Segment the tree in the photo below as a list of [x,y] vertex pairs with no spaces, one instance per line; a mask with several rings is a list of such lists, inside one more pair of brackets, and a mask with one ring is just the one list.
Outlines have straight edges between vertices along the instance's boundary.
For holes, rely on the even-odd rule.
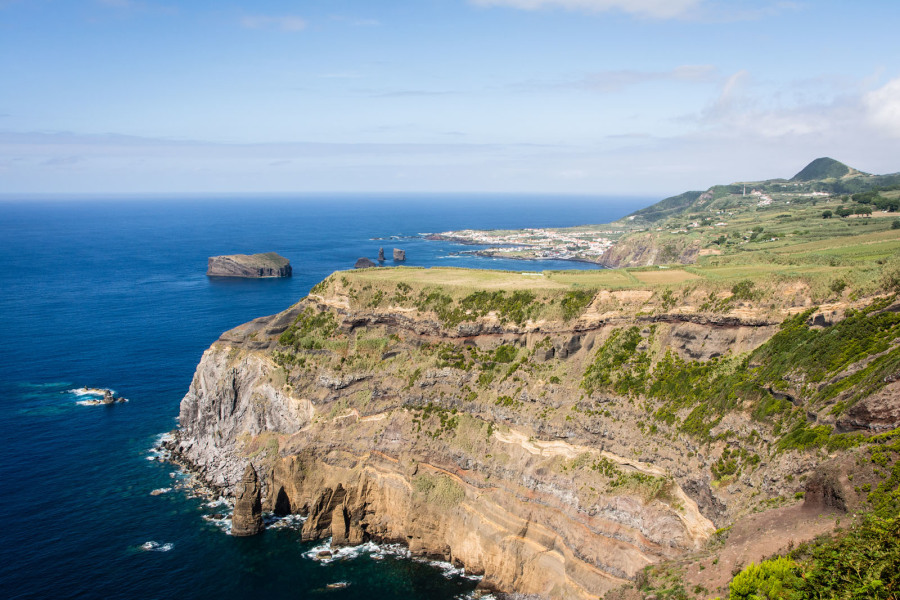
[[825,210],[824,212],[823,210],[822,217],[823,219],[827,219],[831,218],[833,214],[831,210]]

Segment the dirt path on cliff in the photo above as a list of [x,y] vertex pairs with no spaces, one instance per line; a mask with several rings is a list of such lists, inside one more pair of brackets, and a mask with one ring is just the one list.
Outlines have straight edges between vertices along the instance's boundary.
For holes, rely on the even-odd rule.
[[688,562],[683,575],[685,590],[692,591],[698,585],[709,590],[701,596],[728,594],[727,587],[734,573],[751,563],[758,563],[773,555],[786,552],[798,544],[814,539],[818,535],[832,531],[841,517],[848,522],[850,515],[836,511],[826,511],[805,507],[802,502],[793,505],[763,512],[742,519],[728,531],[723,542],[714,543],[704,558]]

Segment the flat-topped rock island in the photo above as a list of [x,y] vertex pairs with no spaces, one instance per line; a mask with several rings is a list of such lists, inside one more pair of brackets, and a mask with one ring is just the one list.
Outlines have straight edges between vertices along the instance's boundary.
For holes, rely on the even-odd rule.
[[292,277],[292,268],[288,259],[274,252],[249,255],[242,254],[215,256],[209,257],[207,275],[219,277],[264,278],[277,277]]

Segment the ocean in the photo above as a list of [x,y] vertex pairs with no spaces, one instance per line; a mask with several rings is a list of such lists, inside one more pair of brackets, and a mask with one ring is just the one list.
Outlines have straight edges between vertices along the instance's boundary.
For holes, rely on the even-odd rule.
[[[378,247],[406,249],[408,265],[527,270],[598,268],[587,263],[505,261],[457,253],[474,248],[422,239],[418,234],[456,229],[546,227],[608,222],[652,202],[650,198],[372,194],[281,197],[10,199],[0,202],[0,528],[0,589],[4,598],[236,599],[245,597],[434,600],[467,597],[478,582],[445,565],[410,559],[400,548],[357,547],[329,562],[315,560],[316,544],[301,543],[297,527],[285,522],[252,538],[231,538],[211,516],[227,510],[180,487],[183,477],[171,464],[155,460],[151,450],[161,434],[174,429],[179,405],[203,351],[224,331],[256,317],[283,311],[334,270],[351,268],[358,257],[376,258]],[[275,251],[292,260],[293,278],[250,280],[209,278],[204,274],[208,255]],[[74,390],[85,386],[111,388],[130,402],[109,406],[84,406]]]

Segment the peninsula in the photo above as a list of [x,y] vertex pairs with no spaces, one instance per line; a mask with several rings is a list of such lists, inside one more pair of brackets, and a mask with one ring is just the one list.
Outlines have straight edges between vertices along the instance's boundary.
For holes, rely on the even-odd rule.
[[209,257],[207,275],[220,277],[261,278],[284,277],[292,277],[292,269],[289,260],[274,252],[249,255],[240,254]]
[[[304,514],[303,540],[331,539],[335,546],[377,541],[407,544],[412,554],[444,559],[482,577],[480,588],[557,599],[707,598],[776,583],[783,589],[845,597],[840,578],[823,584],[832,571],[854,568],[852,587],[896,585],[900,522],[900,223],[873,215],[892,203],[895,192],[871,188],[853,193],[840,204],[829,169],[819,196],[798,195],[769,214],[765,198],[755,197],[756,225],[734,189],[660,203],[636,213],[654,260],[668,264],[589,271],[523,273],[441,268],[366,269],[335,272],[285,311],[226,331],[205,353],[180,407],[179,428],[165,447],[217,491],[242,498],[239,521],[257,523],[257,498],[263,511]],[[718,221],[730,228],[713,252],[701,252]],[[656,223],[683,223],[687,234],[656,230]],[[822,218],[842,205],[851,214]],[[873,217],[852,211],[870,205]]]

